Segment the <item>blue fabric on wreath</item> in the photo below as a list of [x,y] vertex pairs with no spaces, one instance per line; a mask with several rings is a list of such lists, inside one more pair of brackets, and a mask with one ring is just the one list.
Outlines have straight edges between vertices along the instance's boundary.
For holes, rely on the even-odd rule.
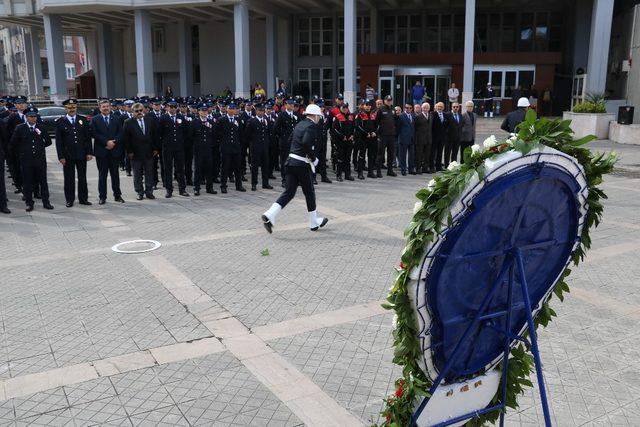
[[[463,218],[447,234],[432,264],[426,283],[427,304],[433,319],[431,334],[431,352],[436,369],[441,372],[449,361],[456,346],[477,313],[484,299],[494,284],[499,287],[484,314],[493,313],[497,316],[480,321],[472,330],[469,340],[460,343],[460,350],[444,380],[448,382],[472,376],[480,372],[504,352],[505,335],[499,331],[506,329],[506,317],[503,313],[507,307],[509,277],[512,273],[514,281],[510,330],[512,335],[516,335],[527,325],[520,283],[511,248],[520,247],[533,311],[549,291],[567,264],[576,239],[580,216],[577,196],[580,186],[568,173],[542,163],[536,163],[495,180],[478,193]],[[554,242],[550,246],[531,248],[526,245],[550,241]],[[485,254],[476,258],[468,258],[473,254]]]

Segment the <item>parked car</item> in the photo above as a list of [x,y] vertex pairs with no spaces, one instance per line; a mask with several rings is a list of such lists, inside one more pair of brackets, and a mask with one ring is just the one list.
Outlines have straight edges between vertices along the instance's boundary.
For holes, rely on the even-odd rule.
[[[39,108],[39,115],[42,122],[42,125],[48,133],[49,135],[53,136],[55,133],[55,124],[58,119],[66,115],[66,111],[64,107],[54,106],[45,107]],[[85,116],[90,120],[92,112],[91,108],[85,107],[78,107],[78,114]]]

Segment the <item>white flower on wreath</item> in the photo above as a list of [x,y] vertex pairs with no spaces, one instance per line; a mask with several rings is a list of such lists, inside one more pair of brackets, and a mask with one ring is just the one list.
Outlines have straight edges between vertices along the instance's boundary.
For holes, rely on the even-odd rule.
[[473,144],[471,147],[472,155],[474,155],[478,154],[482,151],[482,147],[481,146],[477,144]]
[[431,179],[428,183],[427,185],[427,189],[430,190],[431,190],[435,187],[436,183],[435,179]]
[[393,318],[392,323],[393,328],[396,329],[397,325],[398,318],[397,314],[394,314]]
[[511,143],[514,143],[518,138],[517,134],[513,133],[511,133],[510,136],[507,141]]
[[415,203],[413,210],[413,214],[415,215],[422,207],[422,203],[423,202],[419,201]]
[[447,170],[451,171],[461,166],[460,165],[457,161],[453,161],[448,165]]
[[483,144],[482,144],[484,149],[488,149],[493,147],[497,145],[498,143],[496,137],[493,135],[491,135],[491,136],[484,140]]

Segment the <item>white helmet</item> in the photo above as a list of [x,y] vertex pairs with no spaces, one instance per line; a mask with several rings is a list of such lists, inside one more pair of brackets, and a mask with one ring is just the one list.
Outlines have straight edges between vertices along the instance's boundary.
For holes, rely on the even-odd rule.
[[520,98],[519,98],[517,103],[517,107],[530,107],[530,103],[527,97],[522,97]]
[[309,104],[306,108],[304,114],[307,115],[315,115],[322,116],[323,114],[320,107],[318,105],[314,104]]

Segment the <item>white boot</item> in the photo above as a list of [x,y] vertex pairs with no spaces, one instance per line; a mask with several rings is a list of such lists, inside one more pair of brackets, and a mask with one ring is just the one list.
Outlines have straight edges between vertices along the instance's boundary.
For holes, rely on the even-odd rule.
[[490,117],[493,118],[493,112],[490,112]]
[[262,215],[263,224],[266,230],[270,233],[272,233],[272,228],[274,224],[275,226],[275,221],[282,208],[278,203],[273,203],[271,207]]
[[484,113],[484,117],[487,118],[488,116],[488,112],[485,111]]
[[328,220],[327,218],[319,217],[316,209],[316,211],[309,212],[309,222],[311,231],[317,231],[319,227],[320,228],[323,227],[327,224]]

